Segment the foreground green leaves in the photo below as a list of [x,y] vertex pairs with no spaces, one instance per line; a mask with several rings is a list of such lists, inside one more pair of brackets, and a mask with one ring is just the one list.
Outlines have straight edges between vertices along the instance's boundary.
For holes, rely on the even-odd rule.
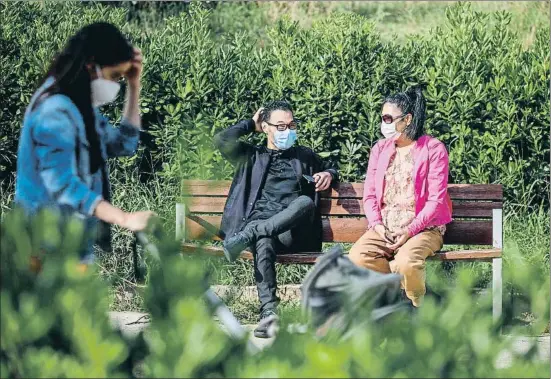
[[[543,377],[549,374],[548,364],[537,360],[535,350],[513,358],[510,366],[504,369],[495,368],[498,354],[511,346],[511,338],[519,333],[515,328],[506,336],[501,334],[502,321],[494,322],[491,316],[491,300],[489,296],[474,297],[471,292],[474,281],[467,271],[459,273],[456,283],[439,305],[430,297],[415,316],[396,315],[382,323],[372,325],[361,320],[368,320],[368,313],[355,315],[358,323],[350,337],[341,340],[338,329],[319,340],[310,331],[304,334],[288,333],[284,324],[273,345],[253,356],[246,351],[246,341],[232,340],[214,319],[202,298],[207,282],[200,255],[196,260],[181,259],[177,254],[178,244],[169,240],[160,240],[161,262],[151,265],[145,297],[146,307],[153,321],[145,334],[129,341],[110,328],[107,317],[107,290],[94,271],[78,272],[74,250],[82,241],[81,228],[77,221],[60,227],[52,215],[43,214],[31,223],[16,212],[6,216],[1,228],[1,337],[0,368],[2,377],[132,377],[138,361],[144,375],[148,377],[486,377]],[[530,331],[538,335],[549,322],[549,277],[542,276],[509,246],[506,251],[518,265],[506,275],[529,300],[530,311],[537,317]],[[38,254],[43,264],[39,274],[30,270],[30,258]],[[45,247],[46,252],[43,256],[31,246]]]

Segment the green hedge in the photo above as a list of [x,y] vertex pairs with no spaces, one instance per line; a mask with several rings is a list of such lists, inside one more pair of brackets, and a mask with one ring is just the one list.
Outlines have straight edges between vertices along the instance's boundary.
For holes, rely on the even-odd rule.
[[[293,102],[298,118],[304,121],[298,140],[339,163],[344,181],[363,180],[370,147],[378,138],[379,112],[384,96],[415,83],[425,83],[428,106],[427,131],[443,140],[449,148],[451,161],[451,181],[457,183],[503,183],[509,204],[537,205],[543,201],[548,206],[549,172],[549,27],[539,29],[531,45],[526,47],[509,25],[510,14],[503,12],[488,14],[473,11],[469,4],[458,4],[448,9],[446,26],[427,37],[412,36],[406,44],[382,42],[368,19],[354,14],[336,14],[305,29],[283,18],[266,31],[269,41],[257,41],[249,34],[224,34],[215,37],[212,32],[210,11],[193,3],[188,11],[168,19],[157,29],[140,29],[139,24],[127,22],[127,9],[100,4],[18,3],[7,2],[1,5],[0,47],[1,55],[0,113],[2,172],[13,174],[17,139],[24,109],[46,66],[71,33],[92,20],[107,20],[119,25],[144,52],[145,60],[143,100],[144,122],[155,137],[156,146],[147,147],[139,157],[116,163],[115,175],[123,176],[141,159],[140,170],[168,179],[231,177],[231,167],[212,149],[212,134],[242,118],[250,117],[258,106],[270,99],[285,98]],[[118,105],[107,109],[115,118],[121,117]]]

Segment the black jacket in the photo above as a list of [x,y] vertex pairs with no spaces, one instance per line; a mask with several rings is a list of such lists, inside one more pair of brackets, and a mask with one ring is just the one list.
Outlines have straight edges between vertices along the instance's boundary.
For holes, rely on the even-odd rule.
[[[264,184],[270,159],[270,154],[267,147],[248,143],[240,140],[241,137],[254,132],[255,124],[253,119],[241,121],[235,125],[217,134],[214,139],[215,144],[225,158],[229,160],[235,167],[235,172],[224,210],[221,225],[221,231],[224,236],[231,236],[242,230],[246,223],[248,217],[251,212]],[[313,240],[311,244],[321,250],[322,234],[321,216],[318,208],[320,196],[312,185],[307,185],[302,175],[311,175],[324,171],[329,172],[333,178],[332,185],[338,180],[338,171],[329,163],[324,161],[310,149],[302,146],[294,146],[289,149],[289,154],[295,157],[291,159],[291,164],[301,184],[302,195],[306,195],[312,198],[316,205],[317,211],[310,235]]]

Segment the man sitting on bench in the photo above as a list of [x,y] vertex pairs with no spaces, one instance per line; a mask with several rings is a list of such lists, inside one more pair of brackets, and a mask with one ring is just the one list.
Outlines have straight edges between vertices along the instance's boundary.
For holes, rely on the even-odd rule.
[[[224,239],[224,254],[230,262],[235,260],[244,249],[251,248],[254,258],[255,279],[260,301],[260,320],[276,316],[276,310],[279,300],[276,295],[277,287],[275,265],[277,252],[296,252],[321,251],[322,225],[317,206],[319,199],[318,192],[328,189],[337,178],[338,172],[310,149],[302,146],[294,146],[297,136],[297,122],[294,118],[291,106],[285,101],[275,101],[258,110],[252,119],[244,120],[216,135],[215,144],[225,158],[235,166],[235,172],[221,222],[221,231]],[[267,134],[267,146],[253,145],[239,139],[254,132]],[[261,322],[254,335],[261,338],[268,337],[266,324]]]

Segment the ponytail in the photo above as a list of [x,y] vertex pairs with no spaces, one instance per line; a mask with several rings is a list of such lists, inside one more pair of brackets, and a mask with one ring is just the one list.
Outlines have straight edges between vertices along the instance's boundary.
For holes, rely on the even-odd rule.
[[401,92],[390,96],[385,99],[385,103],[390,103],[395,105],[400,108],[403,114],[412,114],[412,119],[411,124],[407,126],[403,132],[407,138],[414,141],[420,138],[424,133],[424,125],[426,117],[426,102],[423,94],[421,85],[417,85],[409,88],[404,92]]

